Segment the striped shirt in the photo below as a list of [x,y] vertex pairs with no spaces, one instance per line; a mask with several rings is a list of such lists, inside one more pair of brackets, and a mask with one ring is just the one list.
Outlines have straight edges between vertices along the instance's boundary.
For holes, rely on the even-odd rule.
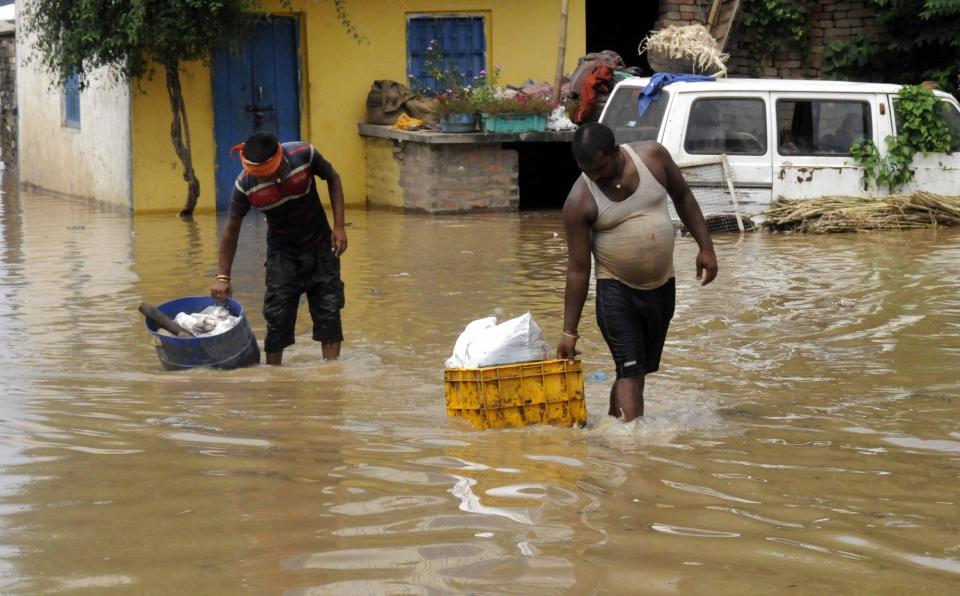
[[269,248],[289,252],[299,253],[311,251],[330,239],[330,227],[313,180],[315,175],[326,181],[334,174],[331,164],[308,142],[288,142],[282,144],[283,156],[289,167],[279,179],[260,183],[256,177],[243,172],[237,178],[231,200],[230,216],[243,218],[252,206],[263,212],[268,224],[267,242]]

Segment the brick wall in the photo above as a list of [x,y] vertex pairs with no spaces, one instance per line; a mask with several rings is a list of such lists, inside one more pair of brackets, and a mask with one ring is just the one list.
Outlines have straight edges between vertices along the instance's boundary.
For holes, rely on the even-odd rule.
[[408,143],[405,152],[405,167],[402,171],[401,184],[407,192],[409,206],[415,209],[438,213],[477,210],[504,210],[515,211],[519,208],[518,157],[516,150],[502,148],[500,144],[464,145],[429,145]]
[[15,37],[11,34],[0,37],[0,161],[4,162],[6,168],[15,171],[17,167],[17,109],[16,86],[16,50]]
[[503,148],[500,143],[482,143],[446,144],[407,142],[365,137],[367,161],[367,205],[400,208],[405,210],[435,213],[451,213],[471,211],[516,211],[519,206],[519,192],[518,181],[519,163],[517,150]]
[[713,0],[660,0],[660,18],[655,24],[656,30],[672,25],[680,26],[694,24],[705,24],[708,17]]
[[[808,66],[804,69],[801,53],[797,51],[781,51],[766,57],[762,65],[761,76],[775,78],[818,78],[822,76],[821,66],[824,47],[834,41],[847,41],[859,32],[870,33],[876,31],[875,10],[860,0],[819,0],[811,10],[809,27],[810,47]],[[685,25],[706,22],[712,0],[661,0],[661,17],[657,24],[658,29],[669,25]],[[753,39],[752,33],[739,25],[739,19],[726,46],[731,57],[727,64],[729,76],[753,77],[749,46]]]

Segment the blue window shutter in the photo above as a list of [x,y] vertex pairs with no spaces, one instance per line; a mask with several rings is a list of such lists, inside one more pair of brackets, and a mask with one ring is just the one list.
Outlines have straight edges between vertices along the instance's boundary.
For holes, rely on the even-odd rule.
[[409,86],[436,90],[438,84],[426,71],[426,51],[431,40],[437,37],[436,27],[437,19],[426,17],[417,17],[409,19],[408,26],[408,67],[411,80],[407,82]]
[[441,54],[444,69],[454,65],[463,78],[464,84],[472,85],[474,80],[486,66],[484,21],[482,16],[461,16],[438,17],[411,17],[408,22],[407,38],[408,68],[411,78],[410,85],[416,88],[440,91],[438,82],[426,73],[425,56],[427,48],[431,40],[436,39]]
[[80,123],[80,97],[79,74],[74,72],[66,80],[64,86],[64,120],[66,125],[71,126],[79,127]]

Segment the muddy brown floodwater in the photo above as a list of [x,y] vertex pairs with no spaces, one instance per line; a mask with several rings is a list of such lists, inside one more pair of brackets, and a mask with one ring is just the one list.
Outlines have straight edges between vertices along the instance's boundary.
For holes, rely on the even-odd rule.
[[[466,322],[493,314],[503,318],[531,311],[553,346],[561,328],[565,249],[558,212],[440,217],[348,211],[350,247],[342,262],[347,291],[343,360],[323,364],[303,306],[296,338],[283,367],[171,373],[161,370],[137,309],[138,304],[207,293],[216,265],[218,221],[210,214],[191,223],[160,215],[131,217],[78,202],[21,190],[8,184],[0,208],[0,593],[334,594],[479,592],[530,594],[957,593],[960,587],[960,230],[825,236],[751,234],[716,237],[721,277],[705,289],[695,285],[692,239],[677,239],[678,306],[660,372],[648,379],[647,418],[628,426],[604,417],[613,369],[593,317],[592,292],[581,329],[589,421],[585,429],[539,427],[479,433],[444,414],[442,364]],[[265,223],[248,216],[234,272],[235,291],[260,341]]]

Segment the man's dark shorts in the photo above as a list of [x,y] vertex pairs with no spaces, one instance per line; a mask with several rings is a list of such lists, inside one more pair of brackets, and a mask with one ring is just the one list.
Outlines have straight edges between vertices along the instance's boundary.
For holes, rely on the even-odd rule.
[[301,254],[268,250],[266,264],[266,290],[264,300],[263,315],[268,327],[263,350],[268,353],[277,352],[294,343],[295,326],[301,293],[306,294],[313,323],[313,339],[325,344],[343,341],[340,311],[345,305],[344,286],[340,278],[340,260],[331,250],[329,243],[322,243],[315,251]]
[[665,340],[675,306],[675,279],[671,278],[660,287],[652,290],[641,290],[632,288],[612,279],[599,279],[596,283],[596,317],[602,334],[611,352],[616,366],[617,378],[641,376],[658,370]]

